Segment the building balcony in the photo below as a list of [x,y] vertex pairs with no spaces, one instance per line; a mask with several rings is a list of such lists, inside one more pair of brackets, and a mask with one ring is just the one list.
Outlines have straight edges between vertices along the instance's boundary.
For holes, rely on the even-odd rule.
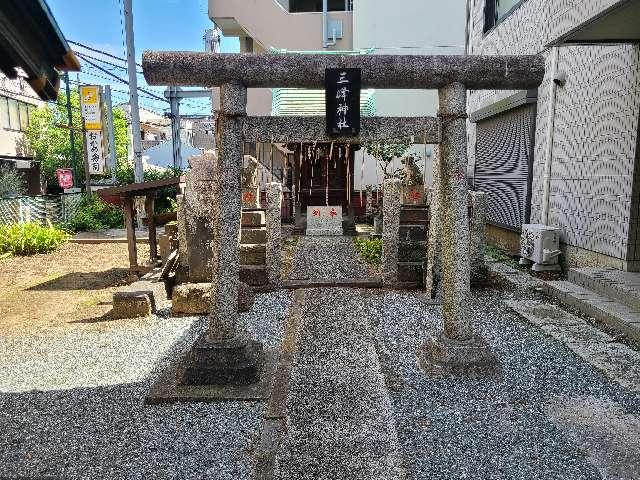
[[[236,0],[209,0],[209,17],[222,29],[224,36],[241,37],[241,52],[262,52],[273,48],[295,50],[323,50],[323,16],[321,10],[322,1],[314,0],[247,0],[240,2]],[[328,40],[333,44],[333,32],[336,37],[335,44],[327,48],[331,50],[351,50],[353,45],[353,22],[349,1],[334,0],[329,2],[328,23]]]

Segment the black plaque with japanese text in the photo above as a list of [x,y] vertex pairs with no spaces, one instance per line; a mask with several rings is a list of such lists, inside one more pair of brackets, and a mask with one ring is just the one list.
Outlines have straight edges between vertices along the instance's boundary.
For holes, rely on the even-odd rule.
[[325,69],[325,97],[326,115],[327,135],[358,135],[360,131],[360,105],[361,83],[361,69],[348,68],[346,69]]

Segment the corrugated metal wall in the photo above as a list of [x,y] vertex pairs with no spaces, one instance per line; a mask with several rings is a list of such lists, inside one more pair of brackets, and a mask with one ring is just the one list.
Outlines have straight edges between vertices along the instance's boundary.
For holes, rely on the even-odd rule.
[[476,123],[476,138],[474,190],[487,192],[487,221],[492,224],[520,231],[522,223],[527,223],[529,219],[531,182],[532,148],[532,136],[535,129],[536,105],[525,105]]

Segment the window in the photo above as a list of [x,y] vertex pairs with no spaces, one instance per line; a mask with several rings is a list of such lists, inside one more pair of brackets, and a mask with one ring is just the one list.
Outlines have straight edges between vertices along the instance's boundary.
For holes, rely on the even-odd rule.
[[8,99],[9,109],[9,117],[10,129],[19,130],[20,126],[19,115],[19,110],[18,101],[14,99]]
[[[291,13],[310,12],[322,12],[322,0],[289,0],[289,10]],[[339,0],[328,0],[328,11],[340,11],[351,10],[351,1]]]
[[20,130],[25,132],[28,127],[29,123],[29,112],[28,105],[25,103],[20,102],[19,104],[20,122]]
[[30,104],[6,97],[0,96],[0,128],[11,130],[24,131],[29,127],[29,116],[33,108]]
[[484,17],[485,15],[484,24],[484,32],[486,33],[498,24],[512,12],[512,11],[525,0],[485,0]]
[[0,128],[6,129],[10,129],[9,116],[8,105],[7,98],[0,96]]

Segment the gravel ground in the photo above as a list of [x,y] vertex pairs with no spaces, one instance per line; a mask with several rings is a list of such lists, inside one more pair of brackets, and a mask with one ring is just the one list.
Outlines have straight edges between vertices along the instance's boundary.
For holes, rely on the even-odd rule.
[[[637,445],[638,439],[627,439],[628,431],[611,432],[606,442],[598,443],[596,435],[590,435],[584,426],[578,428],[588,440],[583,442],[575,435],[576,426],[558,421],[564,416],[551,414],[559,404],[593,423],[609,424],[612,410],[622,412],[627,416],[620,419],[628,421],[631,416],[637,424],[640,417],[640,397],[607,379],[604,375],[576,357],[565,347],[526,322],[496,299],[521,298],[527,294],[490,290],[473,293],[470,303],[481,332],[499,358],[504,372],[500,377],[478,379],[436,378],[426,376],[418,368],[415,353],[427,334],[440,332],[442,326],[441,307],[424,305],[416,295],[393,292],[372,298],[369,318],[378,342],[378,350],[387,379],[396,414],[396,422],[409,478],[424,479],[472,478],[477,479],[564,479],[635,478],[622,475],[606,475],[622,465],[629,471],[640,471],[640,458],[637,451],[625,451],[630,444]],[[610,458],[598,454],[608,450]],[[599,409],[598,405],[606,405],[608,410]]]
[[[105,332],[71,332],[54,338],[33,336],[0,337],[0,450],[1,478],[33,477],[74,478],[197,478],[240,479],[249,478],[249,452],[260,433],[263,404],[256,402],[231,402],[158,406],[144,406],[143,401],[150,385],[171,358],[181,354],[206,327],[206,318],[152,318],[139,321],[137,328],[111,329]],[[282,336],[282,321],[292,297],[287,292],[274,292],[258,296],[253,309],[242,316],[248,329],[270,346],[278,346]]]
[[353,238],[341,236],[324,237],[302,236],[299,240],[295,254],[292,271],[288,275],[289,280],[304,280],[308,279],[315,280],[340,279],[366,279],[371,276],[367,265],[361,258],[353,243]]

